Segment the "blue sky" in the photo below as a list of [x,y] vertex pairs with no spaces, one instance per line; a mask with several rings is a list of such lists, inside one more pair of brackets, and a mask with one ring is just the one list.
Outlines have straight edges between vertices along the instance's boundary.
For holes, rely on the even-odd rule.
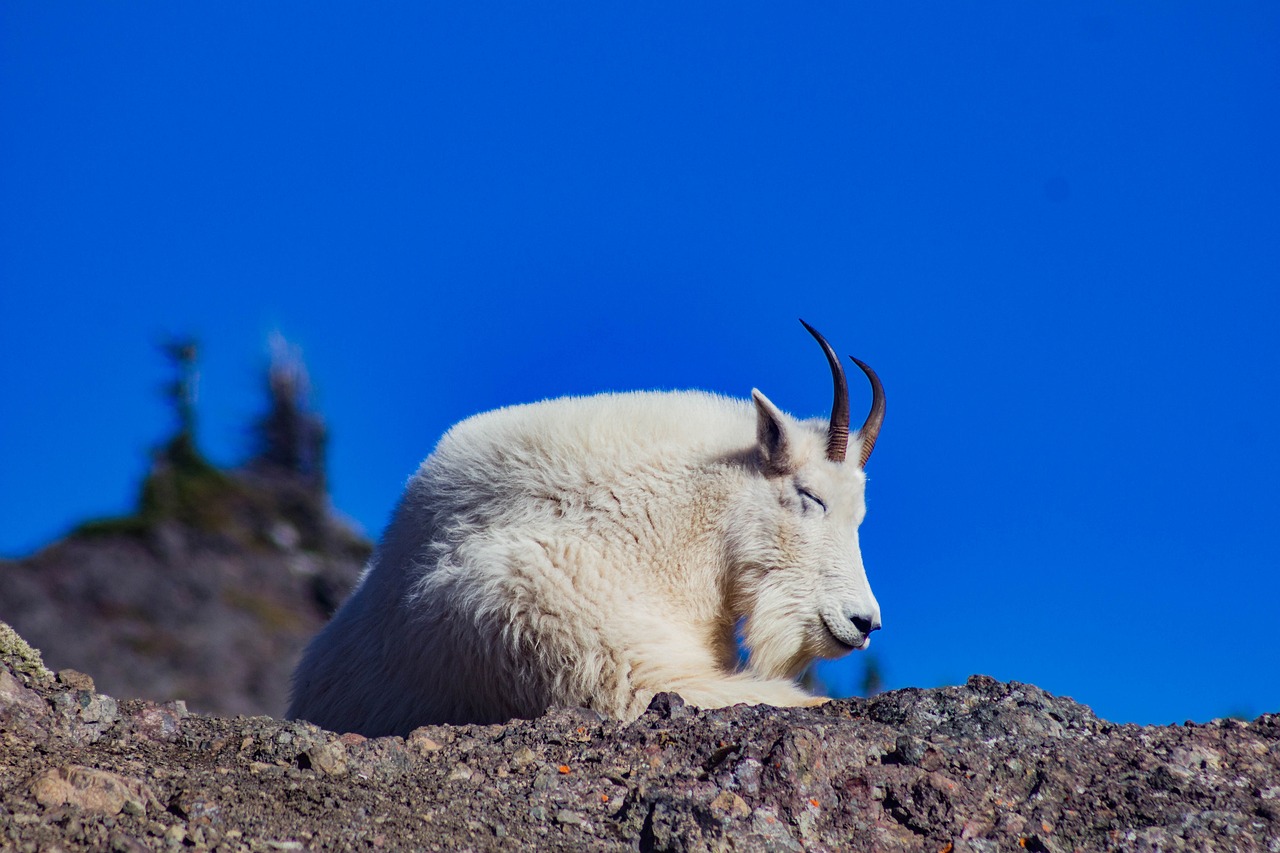
[[[940,685],[980,672],[1077,697],[1111,720],[1160,723],[1280,710],[1279,443],[1272,437],[1280,410],[1280,8],[1275,4],[754,4],[472,4],[5,4],[0,7],[0,554],[23,555],[87,517],[128,511],[150,448],[168,431],[157,340],[189,333],[203,341],[200,409],[203,447],[224,464],[244,457],[246,425],[262,407],[260,376],[273,330],[303,347],[331,433],[335,505],[377,536],[406,478],[452,422],[497,405],[604,390],[697,387],[744,397],[756,386],[795,415],[825,414],[830,392],[826,367],[797,316],[878,369],[888,391],[888,417],[872,463],[863,551],[886,624],[874,644],[889,687]],[[862,671],[858,659],[823,669],[836,689],[853,687]]]

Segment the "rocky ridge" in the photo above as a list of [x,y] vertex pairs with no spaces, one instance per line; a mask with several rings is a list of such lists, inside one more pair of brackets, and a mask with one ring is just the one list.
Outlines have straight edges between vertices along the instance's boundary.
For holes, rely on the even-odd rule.
[[370,739],[264,717],[218,717],[189,713],[182,702],[118,701],[95,691],[92,678],[74,671],[51,673],[11,629],[0,624],[0,849],[20,851],[89,849],[246,851],[404,849],[445,850],[875,850],[883,851],[1280,850],[1280,715],[1163,728],[1110,724],[1076,703],[1031,686],[976,676],[958,687],[896,690],[870,699],[837,700],[814,710],[745,706],[702,712],[662,693],[639,720],[625,725],[582,709],[557,709],[540,718],[490,726],[428,726],[402,737]]
[[320,548],[303,547],[295,527],[278,518],[255,540],[163,520],[142,533],[74,534],[22,560],[0,560],[0,616],[45,653],[52,666],[91,672],[105,691],[120,698],[183,699],[196,710],[227,715],[283,712],[292,668],[306,642],[321,628],[357,578],[370,546],[352,535]]

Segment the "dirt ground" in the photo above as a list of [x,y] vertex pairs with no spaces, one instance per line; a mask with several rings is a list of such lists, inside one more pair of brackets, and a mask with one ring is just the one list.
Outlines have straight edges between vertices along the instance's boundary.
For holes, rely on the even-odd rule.
[[813,710],[742,706],[703,712],[663,693],[638,721],[623,725],[582,709],[557,709],[538,719],[491,726],[431,726],[403,738],[366,739],[266,717],[218,717],[188,713],[182,702],[119,701],[95,692],[91,677],[70,670],[52,674],[12,630],[0,622],[0,850],[203,850],[236,851],[405,849],[444,850],[974,850],[1280,850],[1280,715],[1194,726],[1142,727],[1101,722],[1086,707],[1031,686],[974,676],[965,686],[888,692],[869,700],[840,700]]

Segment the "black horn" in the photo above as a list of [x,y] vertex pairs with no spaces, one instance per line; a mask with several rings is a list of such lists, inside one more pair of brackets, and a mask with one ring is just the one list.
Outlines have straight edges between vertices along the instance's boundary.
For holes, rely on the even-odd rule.
[[829,363],[833,380],[834,394],[828,431],[827,456],[833,462],[843,462],[846,455],[849,432],[850,413],[847,380],[841,363],[833,348],[817,330],[802,319],[800,321],[822,347]]
[[[822,347],[830,365],[833,379],[834,395],[828,433],[827,456],[832,461],[843,462],[846,456],[849,432],[850,413],[847,380],[842,366],[834,350],[824,337],[801,318],[801,322]],[[858,431],[862,441],[859,466],[864,467],[872,451],[884,418],[886,405],[883,387],[875,371],[861,360],[850,356],[851,360],[864,372],[872,386],[873,398],[871,408],[865,421]]]
[[858,359],[850,356],[851,360],[865,373],[871,384],[873,393],[873,398],[871,408],[865,421],[859,431],[862,441],[860,467],[864,467],[871,453],[877,438],[884,418],[886,405],[883,387],[875,371],[865,363]]

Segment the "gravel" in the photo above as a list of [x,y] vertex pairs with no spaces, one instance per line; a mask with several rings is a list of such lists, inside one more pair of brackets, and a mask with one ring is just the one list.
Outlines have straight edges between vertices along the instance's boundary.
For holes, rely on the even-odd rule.
[[0,622],[0,850],[204,850],[237,851],[413,849],[436,850],[868,850],[887,851],[1280,850],[1280,715],[1157,728],[1100,721],[1087,707],[1028,685],[975,676],[959,687],[902,690],[803,710],[750,705],[702,712],[665,693],[634,724],[620,724],[583,709],[556,709],[539,718],[489,726],[428,726],[406,737],[363,738],[262,716],[214,716],[190,713],[183,702],[118,701],[95,691],[92,678],[79,672],[50,673],[14,632]]

